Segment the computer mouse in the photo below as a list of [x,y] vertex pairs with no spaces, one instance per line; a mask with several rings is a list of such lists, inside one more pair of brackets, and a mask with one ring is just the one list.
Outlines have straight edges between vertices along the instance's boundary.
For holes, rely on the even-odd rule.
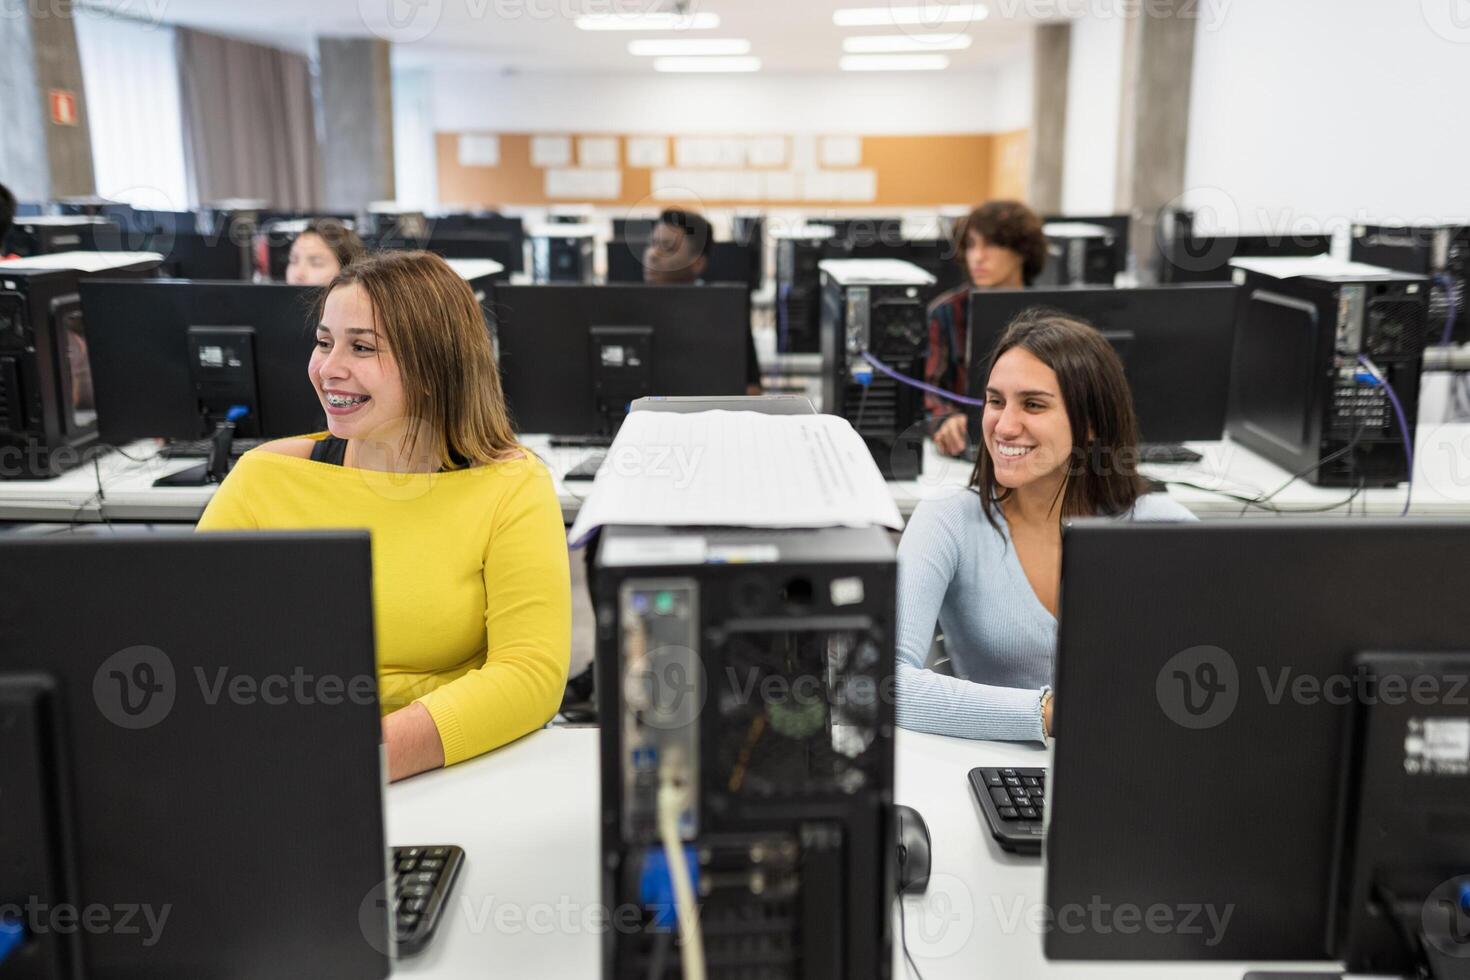
[[919,812],[909,806],[895,805],[897,831],[898,887],[901,894],[922,894],[927,888],[931,871],[931,838],[926,824]]

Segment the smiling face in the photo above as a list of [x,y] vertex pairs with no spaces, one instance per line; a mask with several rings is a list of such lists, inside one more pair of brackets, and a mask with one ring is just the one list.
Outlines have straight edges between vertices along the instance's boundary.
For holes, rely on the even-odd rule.
[[983,288],[1018,288],[1024,285],[1023,270],[1024,258],[1015,250],[989,242],[982,233],[972,230],[966,237],[965,260],[970,279],[975,286]]
[[1015,490],[1045,479],[1063,476],[1073,448],[1071,424],[1055,372],[1032,353],[1022,347],[1011,347],[996,361],[988,382],[982,424],[983,438],[994,468],[995,482],[1005,488]]
[[320,286],[328,284],[342,269],[336,255],[321,236],[312,232],[306,232],[297,236],[291,247],[286,272],[286,283],[293,285]]
[[376,332],[372,305],[365,291],[356,283],[334,288],[326,298],[308,370],[309,376],[326,413],[331,434],[342,439],[373,440],[396,446],[406,424],[406,401],[399,369],[383,338]]

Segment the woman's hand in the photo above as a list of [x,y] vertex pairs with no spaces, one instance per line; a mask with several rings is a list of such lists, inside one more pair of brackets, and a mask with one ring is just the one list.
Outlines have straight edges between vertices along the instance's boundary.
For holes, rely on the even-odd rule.
[[387,749],[389,781],[393,782],[444,765],[444,751],[438,730],[427,708],[421,702],[413,702],[407,706],[391,713],[382,719],[383,742]]
[[968,433],[967,418],[962,412],[948,417],[934,433],[934,443],[941,452],[951,456],[961,456],[968,447]]

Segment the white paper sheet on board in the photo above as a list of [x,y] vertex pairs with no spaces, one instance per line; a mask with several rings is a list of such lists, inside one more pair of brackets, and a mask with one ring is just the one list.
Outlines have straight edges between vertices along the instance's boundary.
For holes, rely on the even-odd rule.
[[531,140],[531,164],[537,167],[566,167],[572,164],[572,149],[570,136],[533,136]]
[[627,162],[629,166],[644,168],[660,168],[668,166],[668,139],[661,137],[628,137],[627,142]]
[[578,163],[582,168],[616,168],[619,164],[618,137],[583,137],[578,139]]
[[458,161],[460,166],[481,166],[494,167],[500,164],[499,140],[497,135],[471,134],[462,134],[458,141]]

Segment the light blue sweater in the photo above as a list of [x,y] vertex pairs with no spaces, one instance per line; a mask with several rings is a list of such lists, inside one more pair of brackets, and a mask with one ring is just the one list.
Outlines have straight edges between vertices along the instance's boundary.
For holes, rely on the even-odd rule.
[[[897,721],[900,726],[919,731],[978,739],[1042,741],[1039,696],[1053,681],[1058,622],[1035,595],[1017,557],[1006,520],[998,507],[993,510],[999,532],[988,523],[975,490],[959,491],[919,503],[908,523],[898,549],[897,640]],[[1131,513],[1118,519],[1146,521],[1194,521],[1188,509],[1160,493],[1140,497]],[[924,668],[937,623],[943,634],[955,677],[946,676]]]

